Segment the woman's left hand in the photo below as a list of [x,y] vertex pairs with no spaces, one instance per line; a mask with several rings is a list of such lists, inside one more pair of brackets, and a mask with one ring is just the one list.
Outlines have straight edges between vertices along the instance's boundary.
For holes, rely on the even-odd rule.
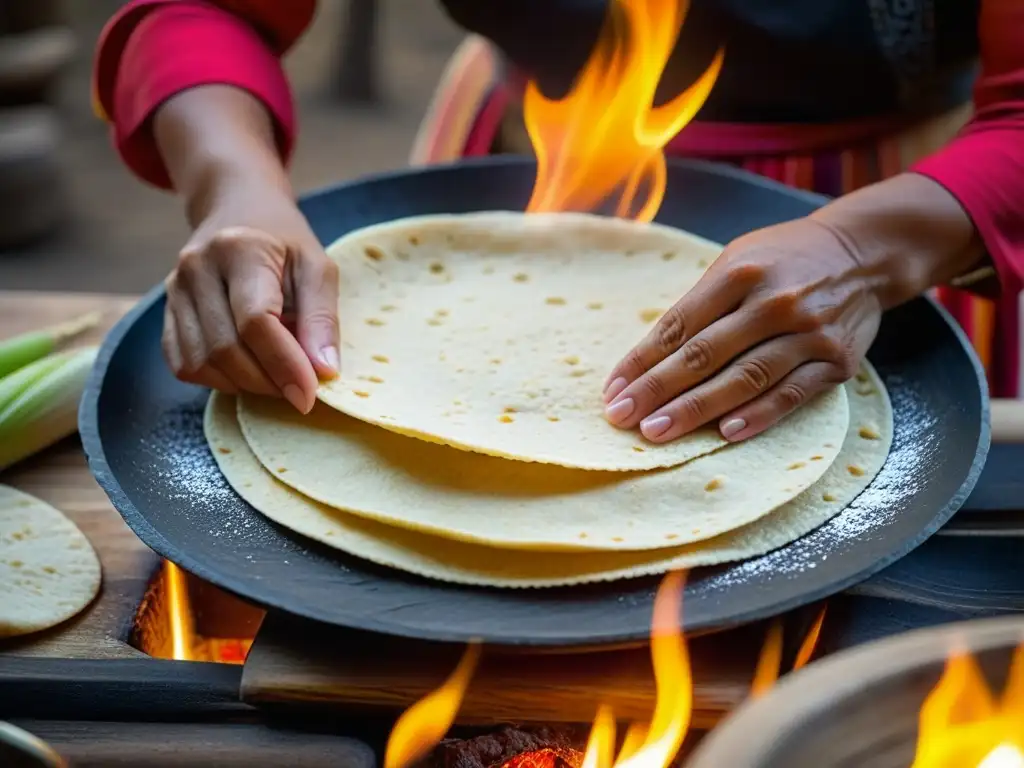
[[605,390],[606,418],[620,428],[638,428],[647,439],[660,443],[670,441],[716,420],[722,436],[734,442],[760,433],[827,388],[852,378],[878,331],[882,308],[879,293],[886,281],[874,270],[865,268],[854,247],[840,230],[818,219],[804,218],[754,232],[732,242],[689,292],[670,308],[642,341],[625,356],[608,377]]

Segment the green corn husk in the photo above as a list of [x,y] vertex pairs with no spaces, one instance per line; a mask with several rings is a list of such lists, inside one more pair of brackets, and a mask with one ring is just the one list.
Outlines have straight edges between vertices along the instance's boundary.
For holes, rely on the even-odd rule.
[[46,357],[31,364],[0,380],[0,471],[46,448],[76,432],[79,404],[99,347],[86,347],[70,350]]
[[92,312],[70,321],[38,331],[27,332],[0,342],[0,380],[14,372],[61,349],[67,344],[89,330],[96,327],[102,317],[101,312]]

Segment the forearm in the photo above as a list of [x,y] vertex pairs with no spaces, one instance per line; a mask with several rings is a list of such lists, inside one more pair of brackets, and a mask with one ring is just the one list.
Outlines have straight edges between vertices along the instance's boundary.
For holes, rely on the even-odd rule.
[[[114,142],[124,162],[137,176],[158,187],[169,188],[196,181],[188,168],[178,168],[174,179],[162,156],[173,154],[175,147],[197,143],[214,148],[225,158],[232,142],[244,139],[237,149],[251,153],[254,135],[266,136],[266,115],[281,163],[287,163],[296,130],[292,94],[279,59],[311,20],[316,0],[295,0],[286,4],[261,0],[235,0],[221,4],[197,0],[131,0],[109,21],[97,47],[93,87],[97,113],[111,124]],[[244,107],[227,113],[233,125],[250,124],[243,137],[233,129],[218,138],[218,126],[205,130],[222,120],[230,105],[214,103],[209,114],[188,107],[211,98],[207,87],[229,86],[237,91],[235,102],[244,102],[247,94],[266,109],[263,117]],[[159,146],[155,135],[155,115],[171,102],[176,102],[169,128],[165,131],[166,147]],[[189,136],[189,124],[205,128]]]
[[240,189],[250,185],[273,188],[291,196],[291,187],[275,139],[273,122],[263,103],[245,91],[228,86],[208,85],[188,90],[173,97],[156,110],[153,127],[157,146],[174,188],[184,197],[189,221],[194,225],[203,220],[220,197],[231,189]]
[[827,226],[839,237],[874,285],[884,309],[898,305],[937,285],[944,284],[977,268],[986,257],[985,247],[973,223],[956,198],[935,181],[915,173],[905,173],[840,198],[818,210],[811,217]]

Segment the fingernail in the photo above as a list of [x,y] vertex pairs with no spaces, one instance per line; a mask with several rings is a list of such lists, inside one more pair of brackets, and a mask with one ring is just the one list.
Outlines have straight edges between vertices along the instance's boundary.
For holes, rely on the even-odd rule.
[[640,427],[641,432],[647,439],[654,439],[662,435],[668,430],[672,423],[671,417],[666,416],[660,416],[649,418],[641,422]]
[[628,417],[634,411],[635,404],[632,398],[626,398],[607,407],[605,413],[607,419],[613,423],[616,423]]
[[288,384],[283,387],[282,392],[285,398],[299,411],[304,414],[307,412],[305,399],[300,388],[293,384]]
[[609,402],[619,395],[628,385],[628,381],[622,377],[618,377],[609,384],[605,390],[604,395],[605,402]]
[[340,367],[340,359],[338,349],[333,346],[327,346],[321,350],[320,358],[322,363],[324,364],[332,370],[338,371]]
[[720,428],[720,432],[725,439],[729,439],[737,434],[746,428],[747,424],[745,420],[738,418],[734,418],[723,423]]

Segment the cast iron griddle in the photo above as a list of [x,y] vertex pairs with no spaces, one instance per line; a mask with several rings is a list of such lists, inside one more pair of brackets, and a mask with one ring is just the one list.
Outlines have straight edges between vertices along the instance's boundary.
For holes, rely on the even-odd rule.
[[[164,291],[157,287],[117,325],[105,341],[81,407],[81,434],[93,473],[132,529],[155,551],[198,576],[257,603],[332,624],[423,639],[465,641],[474,638],[509,646],[590,646],[646,640],[657,577],[563,589],[505,590],[452,586],[377,567],[318,545],[271,523],[242,501],[224,482],[205,444],[201,423],[207,391],[175,381],[161,358],[160,343]],[[880,474],[852,505],[826,525],[789,546],[751,561],[692,572],[684,600],[684,625],[689,632],[716,630],[772,615],[821,599],[861,581],[909,552],[948,520],[974,487],[989,446],[988,402],[980,367],[950,316],[923,297],[887,314],[869,357],[887,384],[895,409],[895,434],[891,453]],[[523,209],[530,192],[536,165],[522,158],[499,157],[441,167],[403,171],[326,189],[306,197],[301,205],[321,241],[329,243],[352,229],[416,214]],[[667,196],[657,220],[723,243],[756,228],[806,215],[824,201],[736,170],[699,163],[669,163]]]

